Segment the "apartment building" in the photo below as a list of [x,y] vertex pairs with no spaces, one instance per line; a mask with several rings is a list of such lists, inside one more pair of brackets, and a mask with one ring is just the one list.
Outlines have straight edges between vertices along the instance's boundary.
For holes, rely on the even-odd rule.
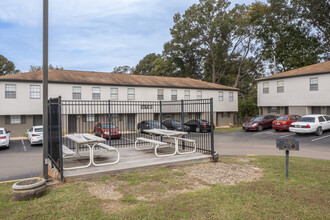
[[330,115],[330,61],[326,62],[320,63],[292,70],[257,79],[258,83],[258,105],[262,114],[273,114],[277,115],[290,114],[306,115],[307,114],[326,114]]
[[[193,79],[187,78],[136,75],[95,72],[64,70],[49,70],[49,98],[61,96],[63,100],[90,100],[135,101],[166,101],[202,99],[208,99],[213,98],[214,108],[214,118],[216,125],[227,125],[234,122],[234,113],[238,111],[238,89],[231,87],[215,84]],[[38,125],[42,124],[42,71],[24,73],[2,76],[0,78],[0,126],[12,131],[12,136],[22,136],[28,128],[34,125]],[[81,118],[89,121],[96,120],[96,116],[86,115]],[[176,114],[166,114],[164,119],[172,119],[176,118]],[[134,127],[137,123],[134,118],[131,118],[132,124],[128,125]]]

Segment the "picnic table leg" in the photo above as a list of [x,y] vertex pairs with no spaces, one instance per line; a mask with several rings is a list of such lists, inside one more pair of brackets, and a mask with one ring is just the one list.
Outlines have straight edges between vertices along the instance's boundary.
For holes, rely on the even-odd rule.
[[[76,167],[64,168],[63,166],[63,170],[71,170],[76,169],[85,168],[89,167],[92,163],[92,148],[87,144],[83,144],[86,145],[89,149],[89,156],[90,160],[88,164],[89,165],[80,166]],[[79,145],[76,147],[79,148]]]

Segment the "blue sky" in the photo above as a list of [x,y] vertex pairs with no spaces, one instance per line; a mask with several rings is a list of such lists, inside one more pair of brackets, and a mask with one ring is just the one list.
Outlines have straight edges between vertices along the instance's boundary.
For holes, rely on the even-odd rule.
[[[173,15],[178,12],[182,13],[193,4],[199,2],[195,0],[49,0],[49,64],[58,65],[70,70],[78,70],[111,72],[114,67],[125,65],[134,66],[146,55],[150,53],[161,53],[163,49],[163,44],[171,39],[170,29],[173,25]],[[42,0],[0,0],[0,54],[4,56],[15,63],[16,68],[24,72],[29,70],[30,65],[42,65]],[[253,0],[232,0],[232,5],[239,3],[250,4]]]

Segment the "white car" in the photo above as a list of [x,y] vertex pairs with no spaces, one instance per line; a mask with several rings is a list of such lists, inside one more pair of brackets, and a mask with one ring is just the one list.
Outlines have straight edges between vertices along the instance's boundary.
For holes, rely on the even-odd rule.
[[27,130],[28,140],[29,141],[31,145],[36,144],[42,144],[43,142],[43,126],[33,126],[31,129]]
[[10,131],[8,131],[4,128],[0,128],[0,148],[3,147],[9,148],[10,142]]
[[292,132],[298,133],[314,133],[319,136],[322,135],[324,130],[329,130],[330,128],[330,117],[325,115],[306,115],[301,118],[296,122],[292,123],[290,128],[288,129]]

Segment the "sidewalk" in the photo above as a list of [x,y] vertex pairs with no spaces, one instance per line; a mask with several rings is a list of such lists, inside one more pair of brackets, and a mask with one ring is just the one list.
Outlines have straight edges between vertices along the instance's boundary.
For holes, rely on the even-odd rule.
[[27,140],[27,137],[23,136],[21,137],[10,137],[10,141],[19,140]]

